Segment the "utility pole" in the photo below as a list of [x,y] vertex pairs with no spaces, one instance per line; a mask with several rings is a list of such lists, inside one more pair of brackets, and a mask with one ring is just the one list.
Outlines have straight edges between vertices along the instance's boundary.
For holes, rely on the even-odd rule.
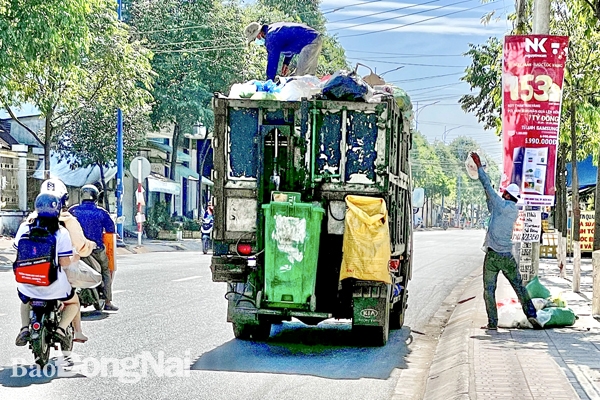
[[[119,107],[117,110],[117,142],[116,146],[117,152],[117,174],[116,178],[117,182],[116,193],[117,217],[117,232],[122,241],[124,237],[123,230],[123,222],[121,217],[123,216],[123,199],[124,191],[123,184],[124,170],[123,151],[124,153],[123,144],[123,120],[122,111]],[[122,0],[117,0],[118,20],[122,21]]]
[[[534,0],[533,31],[534,34],[549,34],[550,16],[550,0]],[[518,0],[517,7],[517,34],[526,34],[526,17],[525,0]],[[530,280],[537,276],[539,271],[540,249],[540,242],[539,241],[531,243],[531,259],[533,271],[528,280]],[[532,206],[526,206],[524,210],[533,210]]]

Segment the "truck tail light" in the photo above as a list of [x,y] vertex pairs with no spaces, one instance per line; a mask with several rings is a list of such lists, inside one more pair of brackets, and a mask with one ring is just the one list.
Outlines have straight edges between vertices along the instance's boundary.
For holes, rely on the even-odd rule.
[[400,262],[398,259],[391,259],[389,262],[389,270],[393,272],[394,272],[398,271]]

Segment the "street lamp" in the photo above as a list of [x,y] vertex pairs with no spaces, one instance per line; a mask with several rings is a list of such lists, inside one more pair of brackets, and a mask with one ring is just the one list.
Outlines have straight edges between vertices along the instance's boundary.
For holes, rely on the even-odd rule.
[[450,131],[466,126],[464,125],[460,125],[458,126],[450,129],[446,129],[446,125],[444,128],[443,141],[444,144],[446,144],[447,133],[451,132]]
[[416,125],[414,129],[418,131],[418,117],[421,111],[425,108],[436,104],[440,102],[441,101],[435,101],[435,102],[427,104],[419,108],[418,103],[419,102],[416,102],[416,106],[415,121]]

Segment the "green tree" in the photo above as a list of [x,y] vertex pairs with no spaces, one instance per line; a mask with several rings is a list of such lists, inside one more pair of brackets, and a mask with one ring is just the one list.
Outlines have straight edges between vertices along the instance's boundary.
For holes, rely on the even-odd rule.
[[152,92],[155,100],[151,113],[153,124],[157,127],[173,127],[172,145],[174,150],[171,157],[170,178],[176,180],[177,150],[185,133],[192,133],[194,125],[201,123],[209,128],[212,126],[213,118],[210,102],[214,92],[226,92],[231,84],[237,81],[243,74],[245,62],[244,54],[247,50],[242,33],[243,28],[240,24],[241,10],[236,3],[223,3],[219,1],[205,0],[191,2],[183,0],[156,0],[152,1],[133,1],[129,10],[130,22],[139,38],[143,39],[154,52],[152,67],[157,75]]
[[[148,90],[151,84],[151,72],[148,51],[136,41],[130,40],[126,26],[118,21],[113,0],[90,0],[77,2],[84,10],[79,21],[84,27],[76,27],[83,32],[83,38],[75,37],[75,43],[65,42],[67,49],[74,48],[78,49],[77,56],[63,56],[59,48],[47,54],[42,50],[38,59],[29,60],[24,57],[20,59],[16,68],[10,68],[5,71],[4,80],[0,93],[0,102],[17,123],[21,123],[12,111],[12,105],[28,101],[38,108],[45,119],[45,127],[42,140],[38,137],[38,133],[21,124],[45,146],[44,168],[48,177],[50,165],[50,152],[54,139],[88,107],[93,104],[115,109],[119,107],[125,110],[142,105],[150,99]],[[48,16],[48,22],[52,27],[54,23],[53,19],[69,18],[61,14]],[[45,42],[43,37],[35,36],[32,40]]]
[[[101,106],[97,105],[87,107],[81,111],[77,119],[68,124],[62,131],[56,142],[56,146],[60,159],[66,160],[72,168],[85,167],[92,165],[98,166],[100,170],[102,187],[107,188],[104,173],[106,168],[114,164],[116,157],[115,125],[116,115],[114,108],[107,109]],[[124,160],[130,160],[136,156],[139,148],[144,142],[146,133],[151,129],[150,110],[150,106],[142,106],[128,110],[124,115],[123,128]],[[105,208],[109,211],[108,196],[104,196]]]
[[439,159],[434,148],[420,132],[413,133],[413,145],[410,152],[411,162],[411,168],[414,187],[420,187],[424,188],[426,197],[431,198],[442,195],[448,195],[451,181],[446,175],[441,167]]
[[[324,75],[331,74],[340,69],[349,69],[349,65],[345,55],[345,51],[335,36],[327,34],[325,25],[326,19],[319,7],[322,0],[259,0],[260,4],[275,11],[279,10],[284,13],[285,17],[280,20],[271,20],[270,23],[284,21],[301,22],[315,29],[323,34],[323,47],[319,58],[319,62],[317,70],[317,75]],[[268,23],[260,18],[259,22]]]
[[465,75],[460,79],[470,84],[471,90],[477,92],[474,94],[470,94],[462,96],[459,101],[463,110],[468,113],[474,113],[480,122],[484,123],[484,129],[494,130],[497,135],[501,135],[502,95],[502,86],[501,82],[502,68],[502,43],[497,37],[491,37],[483,44],[479,45],[469,44],[470,49],[464,54],[472,59],[471,64],[465,71]]

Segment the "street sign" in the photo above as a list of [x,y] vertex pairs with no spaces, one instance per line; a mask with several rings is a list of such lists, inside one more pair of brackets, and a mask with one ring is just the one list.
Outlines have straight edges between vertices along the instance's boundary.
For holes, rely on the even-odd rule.
[[[129,168],[134,178],[138,180],[142,180],[146,178],[150,175],[151,170],[151,166],[149,161],[145,157],[139,156],[132,160]],[[141,171],[141,177],[138,177],[139,165],[140,159],[142,164]]]

